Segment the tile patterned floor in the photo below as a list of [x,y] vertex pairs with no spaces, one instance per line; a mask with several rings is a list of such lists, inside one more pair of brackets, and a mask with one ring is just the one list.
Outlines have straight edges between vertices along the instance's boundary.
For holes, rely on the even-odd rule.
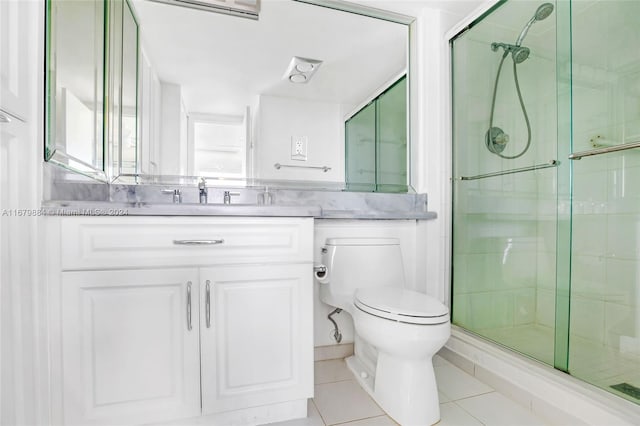
[[[438,383],[441,412],[441,420],[437,426],[542,426],[546,424],[543,420],[533,415],[529,410],[503,395],[437,355],[434,359],[434,366]],[[309,401],[307,418],[274,424],[278,426],[398,426],[395,422],[386,415],[359,385],[354,379],[343,360],[330,360],[315,362],[315,397]]]

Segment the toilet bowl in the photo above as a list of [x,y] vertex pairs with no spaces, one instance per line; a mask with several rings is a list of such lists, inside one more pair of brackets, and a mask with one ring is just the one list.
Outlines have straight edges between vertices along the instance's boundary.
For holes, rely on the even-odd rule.
[[445,344],[450,335],[449,313],[447,307],[433,297],[404,288],[404,278],[399,241],[391,238],[387,239],[354,238],[344,239],[327,239],[323,252],[323,262],[327,272],[315,275],[320,285],[320,297],[323,302],[347,311],[353,317],[355,332],[355,355],[347,359],[347,364],[359,382],[389,416],[403,426],[433,425],[440,420],[438,395],[432,360],[433,355]]

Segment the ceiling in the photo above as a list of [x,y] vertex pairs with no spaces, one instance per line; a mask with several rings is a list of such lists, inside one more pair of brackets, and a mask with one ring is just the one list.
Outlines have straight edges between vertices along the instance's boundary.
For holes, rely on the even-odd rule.
[[487,0],[349,0],[350,2],[403,14],[416,17],[420,15],[422,11],[426,8],[443,10],[452,14],[458,15],[462,18],[468,15]]
[[[246,106],[254,103],[257,95],[264,94],[354,105],[361,103],[382,85],[406,69],[408,26],[292,1],[274,0],[262,0],[259,21],[142,0],[132,0],[139,20],[142,48],[162,81],[181,85],[186,109],[191,112],[223,114],[242,114]],[[281,78],[294,55],[324,61],[312,80],[306,84],[293,84]]]

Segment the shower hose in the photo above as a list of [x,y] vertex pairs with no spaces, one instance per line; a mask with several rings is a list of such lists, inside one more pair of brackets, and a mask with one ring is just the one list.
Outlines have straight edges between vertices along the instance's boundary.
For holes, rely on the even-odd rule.
[[[524,103],[519,84],[517,69],[517,64],[515,60],[513,60],[513,71],[515,84],[521,108],[523,112],[527,128],[528,136],[526,145],[522,152],[516,155],[510,156],[503,155],[498,152],[493,152],[498,156],[505,159],[515,159],[520,157],[526,153],[530,146],[531,142],[531,128],[527,112]],[[498,68],[494,85],[489,126],[490,132],[493,127],[493,121],[496,98],[498,84],[502,67],[505,60],[508,55],[508,50],[503,55]]]

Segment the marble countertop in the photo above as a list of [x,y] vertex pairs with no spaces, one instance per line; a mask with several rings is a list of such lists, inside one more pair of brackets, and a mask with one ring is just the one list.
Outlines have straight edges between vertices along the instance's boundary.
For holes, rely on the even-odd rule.
[[422,220],[433,219],[437,217],[436,213],[427,211],[421,212],[396,210],[398,211],[377,210],[324,209],[319,205],[283,205],[279,204],[269,205],[243,204],[208,204],[204,205],[191,203],[174,204],[131,202],[70,201],[47,201],[42,204],[43,215],[60,216],[247,216],[262,217],[304,217],[346,219],[403,219]]
[[187,203],[176,204],[111,202],[69,201],[47,201],[43,205],[44,214],[49,215],[71,216],[76,215],[103,216],[258,216],[281,217],[316,217],[321,215],[321,208],[317,206],[277,205],[232,204],[228,205],[220,204],[206,204],[206,205]]

